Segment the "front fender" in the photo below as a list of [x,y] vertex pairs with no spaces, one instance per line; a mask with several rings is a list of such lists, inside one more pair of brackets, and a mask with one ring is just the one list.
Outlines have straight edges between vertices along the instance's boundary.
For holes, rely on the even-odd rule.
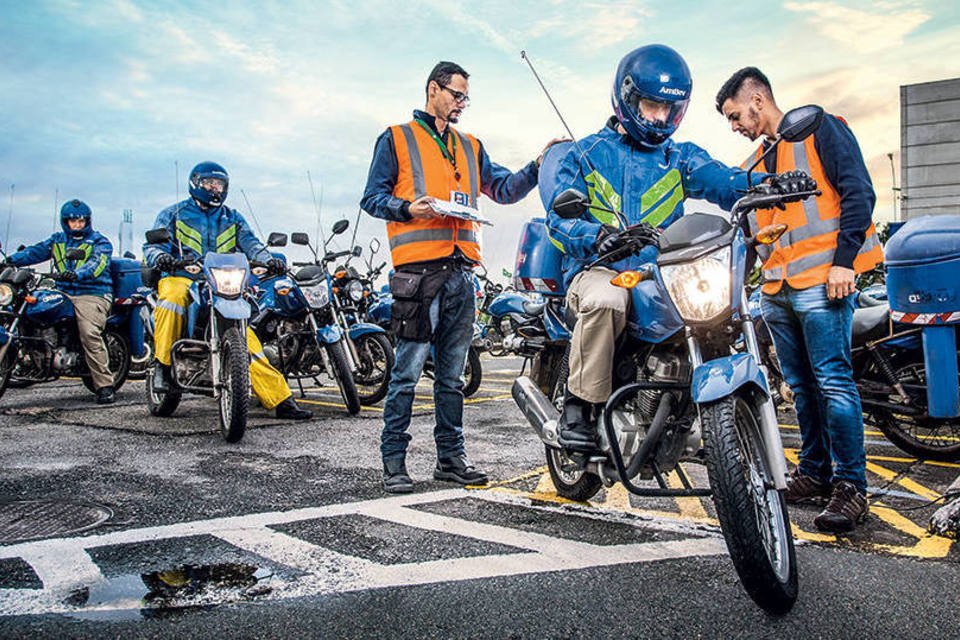
[[214,308],[222,317],[232,320],[245,320],[250,318],[251,314],[251,307],[250,302],[243,297],[231,300],[214,296]]
[[341,340],[343,333],[338,324],[331,324],[330,325],[319,327],[317,330],[317,338],[319,343],[327,345],[333,344]]
[[739,389],[747,385],[753,385],[765,395],[768,395],[767,383],[754,357],[750,354],[740,353],[706,362],[697,367],[693,374],[691,391],[694,402],[699,403],[711,402],[732,394]]
[[350,326],[348,330],[349,337],[353,340],[355,340],[364,335],[372,333],[386,333],[383,328],[375,324],[362,322],[358,322]]

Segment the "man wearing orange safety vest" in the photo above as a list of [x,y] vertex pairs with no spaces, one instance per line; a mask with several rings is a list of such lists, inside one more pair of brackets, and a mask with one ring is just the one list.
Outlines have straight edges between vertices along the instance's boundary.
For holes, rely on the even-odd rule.
[[426,104],[424,110],[415,110],[411,121],[390,127],[378,138],[361,206],[369,214],[387,221],[387,230],[394,269],[390,284],[394,300],[391,310],[393,329],[397,336],[396,357],[384,406],[384,426],[381,437],[384,490],[391,493],[410,493],[414,487],[404,465],[415,386],[432,348],[435,365],[434,395],[436,422],[434,433],[438,459],[433,478],[464,484],[485,484],[488,478],[466,459],[462,429],[463,401],[463,373],[475,315],[475,298],[471,269],[481,262],[480,225],[472,221],[436,213],[442,201],[476,209],[480,193],[503,205],[517,202],[536,186],[540,158],[515,173],[490,161],[479,139],[453,128],[470,102],[467,71],[453,62],[440,62],[435,66],[426,82]]
[[[765,158],[766,172],[802,171],[814,179],[822,195],[776,209],[758,211],[748,219],[752,233],[772,223],[786,223],[787,231],[772,245],[758,245],[757,251],[763,263],[762,312],[771,332],[784,377],[794,394],[802,443],[798,466],[789,479],[785,499],[792,504],[829,498],[825,509],[813,520],[819,529],[834,532],[851,531],[867,514],[865,463],[862,412],[851,363],[852,321],[856,274],[870,270],[883,261],[882,249],[871,218],[876,196],[856,140],[845,120],[827,113],[816,133],[799,143],[781,143],[776,153]],[[784,113],[776,105],[768,78],[754,66],[739,70],[720,88],[715,107],[726,117],[734,131],[754,140],[763,136],[762,145],[747,162],[752,163],[773,140]]]

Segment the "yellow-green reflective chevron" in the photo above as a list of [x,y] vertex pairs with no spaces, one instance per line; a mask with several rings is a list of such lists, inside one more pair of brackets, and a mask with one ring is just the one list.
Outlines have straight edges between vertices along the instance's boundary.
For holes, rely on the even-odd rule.
[[[621,197],[612,186],[597,170],[585,176],[590,204],[617,211],[621,210]],[[619,221],[615,215],[607,211],[591,208],[590,213],[599,222],[619,228]]]
[[99,259],[98,264],[93,273],[93,277],[98,277],[102,274],[106,267],[108,263],[108,259],[105,254],[101,254]]
[[217,253],[228,253],[233,251],[236,246],[236,224],[229,226],[226,230],[219,234],[216,240],[217,248]]
[[181,220],[177,220],[176,227],[176,235],[179,242],[192,250],[198,255],[202,255],[202,245],[201,234]]
[[65,245],[62,243],[53,243],[51,250],[55,270],[62,273],[65,269]]
[[561,243],[555,239],[547,231],[547,237],[550,242],[558,249],[563,253],[565,253],[565,249]]
[[[683,200],[684,196],[680,172],[676,169],[672,169],[645,192],[641,198],[642,221],[658,227],[674,210],[677,204]],[[651,212],[650,209],[667,194],[671,195]]]

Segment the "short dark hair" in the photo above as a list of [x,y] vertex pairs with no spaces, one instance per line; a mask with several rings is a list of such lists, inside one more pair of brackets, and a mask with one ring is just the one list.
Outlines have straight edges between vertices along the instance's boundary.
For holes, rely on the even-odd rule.
[[425,89],[426,96],[429,96],[429,85],[431,81],[436,81],[442,87],[448,85],[453,75],[460,75],[467,79],[469,78],[469,74],[459,65],[455,63],[447,61],[440,61],[435,66],[430,73],[426,82]]
[[745,83],[750,83],[762,87],[771,99],[773,96],[772,89],[768,79],[757,67],[745,67],[735,72],[723,85],[720,89],[716,97],[716,108],[718,112],[722,113],[722,106],[727,100],[735,97],[740,91]]

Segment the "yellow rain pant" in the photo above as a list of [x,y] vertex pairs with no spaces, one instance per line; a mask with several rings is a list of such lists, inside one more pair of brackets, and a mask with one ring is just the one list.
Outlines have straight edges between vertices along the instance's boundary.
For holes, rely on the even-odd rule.
[[[186,309],[191,280],[183,277],[170,276],[160,280],[158,287],[158,303],[154,315],[154,346],[156,358],[160,363],[169,366],[171,362],[170,350],[174,342],[182,337],[186,319]],[[272,409],[292,395],[284,376],[272,366],[264,355],[260,341],[249,326],[247,332],[248,349],[251,357],[250,368],[250,378],[252,387],[260,402],[265,408]]]

